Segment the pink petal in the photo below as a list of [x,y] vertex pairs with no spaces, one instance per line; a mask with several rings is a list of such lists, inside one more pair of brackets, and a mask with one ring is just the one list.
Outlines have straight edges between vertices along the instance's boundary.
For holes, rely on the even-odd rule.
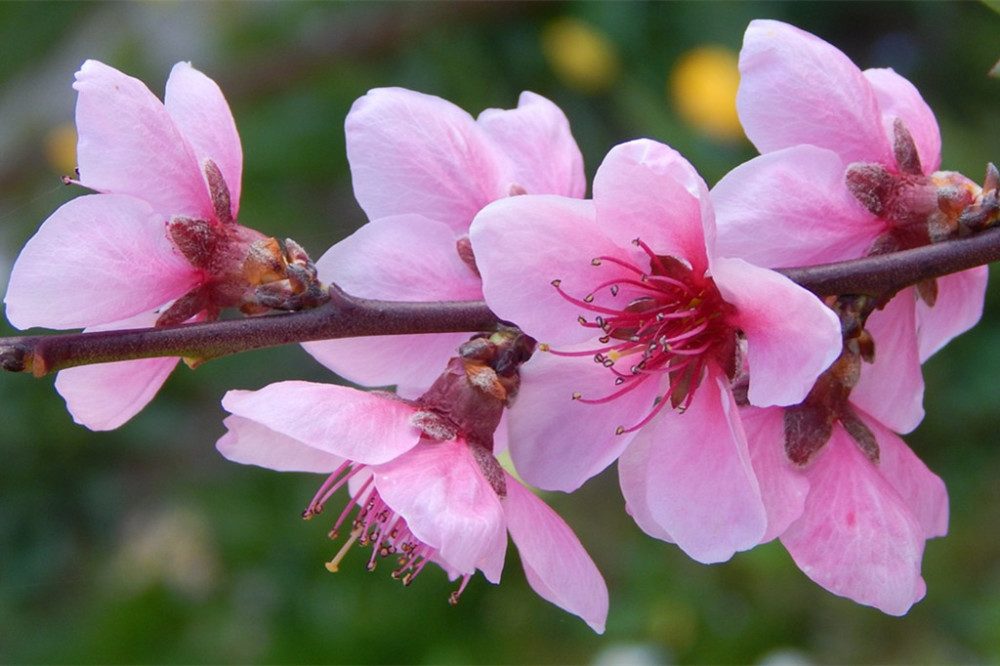
[[365,464],[379,464],[395,458],[414,446],[420,438],[420,431],[409,423],[415,408],[406,403],[375,394],[340,386],[298,381],[285,381],[268,385],[257,391],[229,392],[222,400],[223,407],[234,414],[257,422],[281,434],[328,453]]
[[746,438],[740,423],[737,407],[724,379],[710,374],[697,389],[690,407],[685,412],[667,411],[641,430],[619,461],[620,482],[629,512],[637,519],[653,519],[652,525],[640,521],[639,526],[655,537],[665,532],[693,559],[705,563],[726,561],[737,551],[746,550],[760,543],[767,526],[767,517],[756,478],[751,467]]
[[60,371],[56,377],[55,388],[64,399],[75,422],[95,431],[113,430],[121,426],[145,407],[157,393],[178,362],[179,358],[153,358],[75,367]]
[[844,185],[845,164],[835,152],[809,145],[800,145],[769,153],[746,162],[727,174],[711,191],[718,227],[717,253],[722,256],[737,257],[769,268],[805,266],[861,257],[876,238],[886,230],[886,223],[865,210]]
[[371,220],[406,213],[416,213],[446,223],[458,234],[466,233],[473,217],[486,204],[508,194],[508,183],[501,183],[501,174],[506,158],[469,114],[443,99],[399,88],[373,89],[355,102],[346,120],[346,146],[356,198]]
[[[595,337],[593,330],[579,325],[577,318],[588,312],[560,294],[552,280],[560,280],[563,292],[581,300],[603,281],[613,278],[620,270],[609,261],[598,267],[592,263],[594,258],[608,256],[633,263],[634,247],[624,250],[605,236],[595,223],[593,202],[544,195],[524,195],[494,202],[478,215],[469,233],[483,282],[483,291],[488,305],[502,319],[514,322],[535,339],[557,347],[578,343]],[[595,302],[598,306],[609,295],[603,290]],[[625,237],[623,244],[628,245],[631,239]]]
[[553,510],[510,475],[505,474],[507,495],[502,501],[506,514],[508,530],[518,549],[523,567],[530,585],[541,597],[562,608],[581,617],[597,633],[604,633],[609,604],[607,587],[599,571],[572,530]]
[[747,336],[747,358],[750,369],[749,402],[756,406],[791,405],[800,403],[810,391],[817,377],[840,355],[842,348],[841,328],[838,317],[813,294],[793,283],[781,274],[749,264],[741,259],[716,258],[713,264],[715,281],[723,298],[738,309],[731,321]]
[[55,211],[23,249],[13,269],[5,299],[8,318],[17,327],[77,328],[119,320],[157,307],[182,295],[197,284],[198,277],[193,268],[176,252],[165,234],[164,221],[146,202],[128,196],[112,195],[88,195],[70,201]]
[[789,528],[780,539],[803,573],[827,590],[862,604],[873,606],[890,615],[902,615],[925,594],[925,586],[919,572],[924,545],[923,529],[899,495],[840,427],[836,426],[832,437],[820,455],[805,471],[812,485],[803,517]]
[[649,139],[640,139],[616,146],[607,155],[595,175],[594,196],[598,226],[620,246],[625,247],[635,238],[641,239],[659,255],[681,258],[688,262],[696,273],[703,274],[708,267],[706,244],[710,250],[714,247],[715,229],[706,185],[691,165],[672,148]]
[[242,165],[242,150],[240,140],[230,108],[217,84],[211,79],[186,62],[180,62],[173,67],[167,82],[164,99],[164,106],[177,127],[190,144],[200,165],[207,159],[214,161],[224,176],[230,195],[233,219],[237,217],[241,187]]
[[801,517],[810,485],[808,479],[797,466],[790,462],[785,453],[785,440],[783,410],[775,408],[743,408],[740,412],[748,443],[753,469],[759,484],[761,495],[767,514],[767,529],[760,542],[767,542],[783,534],[790,525]]
[[456,248],[458,237],[450,227],[440,222],[417,215],[398,215],[375,220],[361,227],[351,235],[330,248],[316,263],[321,281],[335,283],[351,295],[359,297],[403,301],[454,300],[482,300],[479,278],[461,258]]
[[899,292],[882,310],[874,312],[867,320],[866,328],[875,340],[875,364],[862,363],[861,377],[851,394],[851,401],[895,432],[904,433],[912,431],[920,422],[925,414],[922,405],[924,385],[917,345],[913,287]]
[[917,300],[917,331],[920,361],[924,362],[954,337],[966,331],[978,322],[982,314],[989,269],[985,265],[969,270],[937,278],[938,297],[934,306],[929,308],[923,300]]
[[478,116],[477,122],[503,152],[509,157],[510,183],[532,194],[555,194],[577,198],[583,198],[586,186],[582,155],[571,133],[568,121],[562,111],[554,104],[542,96],[529,92],[522,92],[517,110],[487,109]]
[[[342,458],[319,450],[290,437],[278,433],[255,421],[231,414],[222,421],[227,428],[227,432],[217,441],[216,448],[228,460],[244,464],[250,464],[279,471],[331,473],[346,461]],[[242,391],[234,391],[230,393],[247,393]]]
[[929,175],[940,168],[941,142],[940,132],[934,114],[912,83],[889,68],[865,70],[863,73],[876,93],[883,119],[883,126],[888,137],[893,137],[893,126],[895,117],[901,119],[913,138],[917,147],[923,172]]
[[498,583],[503,566],[507,540],[503,509],[495,492],[483,476],[464,441],[459,439],[443,442],[425,441],[392,461],[374,467],[376,487],[384,501],[406,519],[409,529],[424,543],[438,549],[440,558],[452,568],[463,573],[471,573],[478,568],[490,582]]
[[880,460],[879,469],[882,475],[900,495],[908,508],[922,527],[925,539],[947,535],[949,502],[946,488],[943,481],[929,470],[926,466],[900,438],[876,420],[869,417],[865,421],[877,438],[880,450]]
[[894,163],[891,145],[883,130],[878,102],[872,86],[853,62],[833,46],[815,36],[787,24],[771,20],[753,20],[748,27],[740,55],[741,81],[736,103],[746,134],[762,154],[799,144],[811,144],[835,151],[845,163],[864,161],[886,164]]
[[627,394],[600,404],[587,404],[572,398],[577,391],[589,399],[601,399],[619,390],[613,384],[614,376],[608,369],[588,358],[565,358],[539,352],[521,370],[521,389],[509,413],[510,454],[521,478],[531,485],[548,490],[572,491],[613,463],[635,435],[630,433],[616,434],[618,426],[630,427],[640,422],[652,410],[659,387],[656,381],[645,382]]
[[419,334],[337,339],[303,343],[302,347],[320,363],[348,381],[367,387],[380,387],[395,386],[397,394],[409,398],[417,398],[443,373],[449,359],[456,356],[458,347],[470,338],[471,333],[447,333],[443,334]]
[[[448,225],[415,215],[384,218],[371,222],[331,248],[317,262],[320,279],[327,283],[334,283],[353,296],[399,301],[482,300],[480,279],[457,254],[455,233]],[[320,362],[349,381],[369,386],[401,385],[404,393],[422,393],[440,374],[459,346],[470,338],[468,333],[386,336],[310,342],[302,346]]]
[[210,220],[213,209],[200,166],[191,147],[161,103],[142,82],[94,60],[87,60],[77,74],[74,88],[79,91],[76,118],[79,139],[77,153],[81,183],[100,192],[128,194],[149,202],[157,212],[165,216],[182,215]]

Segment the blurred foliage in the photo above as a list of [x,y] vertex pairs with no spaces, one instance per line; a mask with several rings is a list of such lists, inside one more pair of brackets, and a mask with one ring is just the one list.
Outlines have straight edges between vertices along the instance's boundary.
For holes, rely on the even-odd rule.
[[[538,599],[526,585],[512,549],[502,587],[475,578],[455,609],[445,602],[454,585],[431,566],[406,590],[382,570],[366,573],[363,553],[351,553],[336,576],[322,567],[338,546],[325,538],[325,521],[297,519],[320,479],[237,466],[222,460],[211,445],[223,431],[219,398],[227,388],[254,388],[285,378],[333,380],[298,348],[266,350],[177,372],[150,408],[115,433],[93,433],[73,425],[48,378],[0,376],[0,661],[7,663],[173,662],[336,663],[871,663],[999,662],[1000,654],[999,416],[992,393],[1000,366],[1000,288],[992,287],[983,322],[927,363],[926,421],[907,440],[951,489],[951,534],[928,543],[924,566],[929,595],[904,618],[891,618],[823,592],[800,574],[779,544],[769,544],[716,567],[696,565],[672,546],[648,539],[625,517],[613,470],[571,496],[546,496],[578,532],[609,581],[612,606],[606,636],[595,636],[577,619]],[[59,184],[67,166],[49,161],[73,112],[72,75],[86,57],[98,58],[143,79],[158,95],[172,63],[187,59],[218,81],[231,102],[246,152],[241,221],[277,236],[293,236],[316,256],[365,221],[351,193],[341,125],[352,101],[374,86],[399,85],[448,98],[474,114],[487,107],[512,107],[523,88],[549,96],[567,112],[591,175],[611,145],[641,135],[671,143],[694,163],[710,184],[755,152],[745,141],[718,141],[682,120],[665,94],[673,66],[689,50],[709,45],[737,52],[748,20],[759,17],[785,19],[836,44],[862,66],[891,66],[914,82],[938,115],[944,140],[944,165],[978,179],[987,161],[1000,159],[1000,82],[986,75],[999,56],[1000,15],[974,3],[359,3],[155,3],[0,3],[0,275],[46,215],[79,191]],[[552,49],[598,49],[608,68],[597,85],[582,85],[560,69]],[[552,47],[559,25],[576,31]],[[16,333],[0,322],[0,336]]]

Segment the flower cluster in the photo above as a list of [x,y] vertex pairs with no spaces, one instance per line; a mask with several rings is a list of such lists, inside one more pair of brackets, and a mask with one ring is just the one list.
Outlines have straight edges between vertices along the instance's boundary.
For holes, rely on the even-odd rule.
[[[982,314],[986,267],[916,283],[896,293],[816,296],[777,270],[893,253],[976,233],[996,220],[996,171],[982,188],[961,174],[940,170],[940,137],[934,116],[912,85],[890,69],[861,71],[836,47],[784,23],[752,21],[740,57],[739,117],[760,156],[735,168],[711,190],[692,165],[670,146],[647,137],[613,147],[596,170],[589,199],[581,156],[562,111],[545,98],[525,92],[514,110],[489,109],[475,118],[442,99],[398,88],[375,89],[355,103],[345,124],[355,194],[370,221],[313,263],[294,241],[278,242],[237,222],[242,153],[229,109],[214,83],[184,62],[173,69],[162,104],[139,81],[91,60],[78,73],[79,184],[96,191],[57,209],[28,244],[15,265],[6,299],[8,318],[18,327],[113,329],[212,320],[228,307],[249,315],[319,306],[334,292],[383,301],[484,301],[504,324],[488,331],[347,338],[303,343],[316,360],[351,382],[393,392],[289,381],[224,396],[227,432],[216,446],[230,461],[327,476],[303,516],[315,518],[342,488],[349,497],[330,534],[345,541],[327,566],[335,572],[355,544],[371,547],[368,569],[390,557],[394,576],[408,584],[432,561],[458,582],[454,602],[476,571],[499,583],[510,533],[532,589],[602,633],[609,605],[604,580],[570,528],[526,486],[570,493],[615,463],[626,511],[642,530],[709,564],[778,538],[804,574],[834,593],[900,616],[926,593],[920,570],[925,540],[947,533],[949,499],[942,483],[900,439],[923,419],[921,364]],[[56,384],[77,421],[96,429],[117,427],[149,402],[177,359],[143,359],[63,370]],[[497,457],[508,452],[517,476]]]

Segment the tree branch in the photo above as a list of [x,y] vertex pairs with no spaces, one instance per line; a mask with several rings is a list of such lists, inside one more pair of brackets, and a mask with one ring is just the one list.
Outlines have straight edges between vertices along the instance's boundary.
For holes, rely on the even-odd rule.
[[[382,335],[492,331],[500,322],[483,301],[421,303],[378,301],[351,297],[331,289],[332,299],[322,306],[299,312],[185,325],[118,331],[0,338],[0,367],[10,372],[29,372],[39,376],[74,366],[151,357],[180,356],[195,363],[253,349],[317,340]],[[777,269],[783,274],[819,296],[858,294],[884,298],[919,282],[1000,260],[1000,228],[993,228],[964,239],[959,239],[895,253],[809,267]]]

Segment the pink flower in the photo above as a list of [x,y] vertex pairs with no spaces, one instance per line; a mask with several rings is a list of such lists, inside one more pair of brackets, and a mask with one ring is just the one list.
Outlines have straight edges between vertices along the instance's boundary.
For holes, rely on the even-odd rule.
[[470,232],[488,303],[500,318],[514,322],[548,349],[522,368],[522,389],[509,417],[511,456],[528,483],[548,489],[572,490],[621,456],[619,471],[628,509],[645,532],[677,543],[696,560],[719,561],[760,542],[767,523],[731,386],[744,356],[749,366],[749,402],[758,405],[796,404],[807,394],[817,376],[837,357],[841,346],[840,327],[834,314],[812,295],[776,273],[715,254],[715,220],[705,184],[690,165],[671,148],[650,140],[637,140],[613,148],[595,175],[593,202],[554,196],[521,196],[497,201],[478,214]]
[[[924,596],[925,586],[920,571],[925,540],[948,532],[948,498],[943,482],[926,467],[896,434],[871,415],[869,406],[878,404],[877,397],[849,394],[850,383],[857,378],[861,361],[850,347],[817,384],[817,388],[802,405],[790,408],[743,408],[742,415],[750,445],[751,455],[769,517],[765,541],[778,536],[800,569],[827,590],[892,615],[901,615]],[[897,378],[874,371],[872,383],[888,392]],[[907,305],[897,299],[888,305],[892,308],[903,308]]]
[[[469,226],[476,213],[491,201],[526,192],[582,197],[586,186],[581,156],[562,111],[546,99],[529,92],[522,93],[516,110],[486,109],[476,119],[444,99],[399,88],[375,89],[356,101],[346,120],[346,137],[355,195],[371,222],[329,250],[317,263],[321,278],[355,296],[399,301],[482,300],[481,283],[467,239]],[[349,380],[371,386],[397,384],[400,394],[412,396],[427,388],[467,335],[457,334],[388,336],[305,343],[304,347],[323,364]]]
[[[859,70],[841,51],[812,35],[779,21],[759,20],[749,24],[740,58],[741,81],[737,104],[746,133],[763,154],[729,173],[711,192],[719,220],[719,253],[725,256],[738,256],[761,266],[788,267],[838,261],[925,244],[954,235],[958,214],[976,200],[981,190],[961,174],[939,171],[941,144],[936,119],[913,85],[890,69]],[[984,266],[906,289],[896,297],[912,304],[893,319],[879,310],[869,320],[870,328],[879,328],[875,365],[864,368],[856,393],[875,391],[868,376],[877,366],[898,379],[878,403],[871,401],[872,415],[897,432],[908,432],[921,421],[923,384],[919,365],[953,337],[972,326],[981,316],[987,273]]]
[[[242,167],[242,151],[231,113],[216,83],[184,62],[173,66],[162,104],[141,82],[92,59],[76,73],[79,181],[72,181],[99,193],[76,198],[52,213],[22,251],[14,267],[5,299],[9,321],[17,327],[78,328],[97,330],[141,327],[215,318],[222,307],[253,308],[253,287],[282,277],[282,255],[272,239],[236,223]],[[96,430],[116,428],[137,413],[155,394],[179,359],[163,358],[73,368],[60,372],[55,384],[77,422]]]
[[412,402],[338,386],[289,381],[270,385],[258,391],[229,391],[222,403],[233,414],[224,421],[230,431],[217,442],[220,452],[230,460],[285,471],[317,472],[329,475],[304,515],[317,515],[339,487],[349,484],[351,499],[335,524],[335,531],[348,524],[349,540],[327,567],[335,572],[352,543],[373,546],[367,568],[374,569],[380,557],[392,556],[399,566],[392,574],[407,584],[431,561],[440,565],[453,580],[462,577],[461,587],[451,596],[453,603],[477,569],[492,583],[498,583],[504,563],[508,530],[518,548],[528,581],[540,596],[585,620],[596,631],[603,634],[608,605],[607,590],[600,574],[569,527],[552,510],[498,465],[492,454],[435,409],[421,407]]

